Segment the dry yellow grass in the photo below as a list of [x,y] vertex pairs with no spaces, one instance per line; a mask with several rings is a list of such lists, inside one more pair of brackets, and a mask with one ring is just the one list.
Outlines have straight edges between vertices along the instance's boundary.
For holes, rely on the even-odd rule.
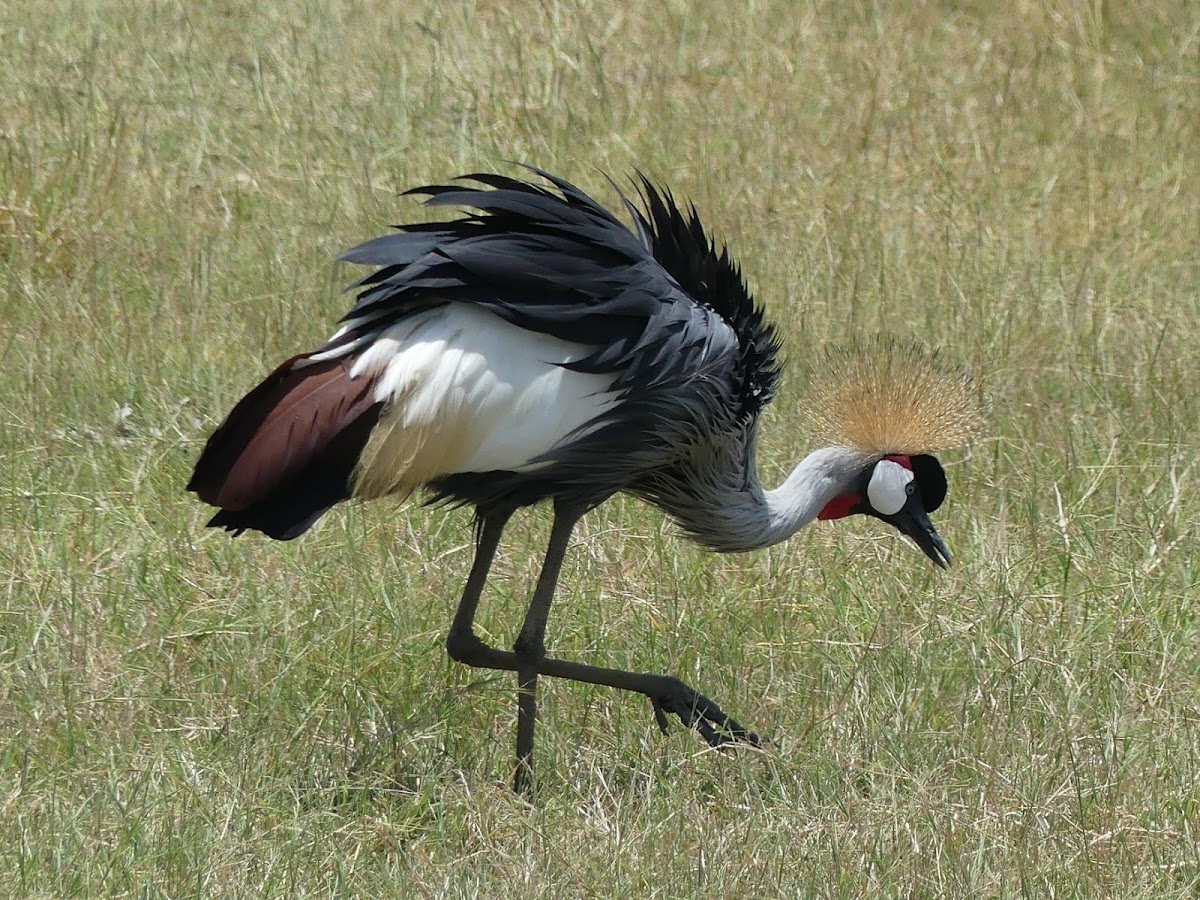
[[[264,4],[60,2],[9,6],[0,22],[0,872],[0,895],[206,895],[1187,897],[1200,885],[1200,568],[1197,564],[1200,327],[1200,22],[1191,3],[661,3],[640,8],[600,2]],[[549,641],[562,655],[681,674],[775,740],[767,750],[725,758],[680,731],[663,740],[636,699],[552,684],[540,744],[544,794],[535,810],[508,795],[513,686],[445,663],[441,643],[470,553],[464,516],[376,506],[349,509],[291,546],[203,532],[204,512],[182,489],[204,437],[241,393],[283,356],[322,339],[345,305],[335,253],[416,212],[396,191],[512,159],[536,163],[609,197],[604,177],[641,168],[702,209],[782,328],[791,365],[767,423],[766,468],[789,464],[804,444],[799,397],[821,370],[822,346],[884,335],[934,346],[975,373],[990,408],[988,436],[950,474],[952,492],[937,521],[960,565],[942,574],[869,523],[822,526],[762,555],[714,558],[680,542],[655,511],[618,501],[587,518],[564,576]],[[480,619],[490,639],[510,642],[546,531],[537,513],[515,525]]]

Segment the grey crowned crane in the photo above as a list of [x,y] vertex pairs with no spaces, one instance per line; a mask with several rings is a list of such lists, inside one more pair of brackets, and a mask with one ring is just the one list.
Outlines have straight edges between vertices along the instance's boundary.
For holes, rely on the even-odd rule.
[[[829,444],[807,455],[777,489],[764,490],[754,468],[758,417],[777,389],[779,341],[725,249],[718,250],[692,208],[682,212],[669,193],[640,178],[641,208],[622,195],[633,230],[580,189],[539,169],[543,184],[485,173],[409,192],[427,197],[426,205],[475,210],[451,221],[407,225],[346,252],[340,259],[375,268],[357,283],[357,301],[328,342],[285,361],[239,402],[208,440],[187,488],[219,510],[208,524],[238,534],[250,528],[282,541],[298,537],[337,502],[427,492],[430,501],[474,506],[476,554],[446,642],[450,657],[469,666],[514,671],[518,682],[516,789],[531,786],[537,682],[541,675],[610,686],[648,696],[661,729],[672,714],[714,746],[760,739],[697,691],[673,677],[597,667],[546,656],[544,640],[548,614],[572,530],[582,515],[621,490],[644,499],[671,515],[689,537],[718,552],[749,551],[780,542],[813,520],[870,515],[907,534],[936,565],[947,566],[951,556],[928,516],[947,496],[945,472],[933,454],[964,443],[974,427],[971,392],[964,377],[930,357],[894,344],[879,344],[872,355],[832,357],[812,412]],[[517,509],[544,501],[553,504],[553,523],[545,560],[512,651],[487,646],[473,631],[473,620],[506,523]]]

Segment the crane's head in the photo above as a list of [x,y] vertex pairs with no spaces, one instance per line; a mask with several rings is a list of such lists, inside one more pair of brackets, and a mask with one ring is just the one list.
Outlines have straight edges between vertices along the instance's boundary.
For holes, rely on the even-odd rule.
[[945,567],[952,557],[928,516],[944,502],[948,485],[943,467],[934,454],[966,445],[979,431],[981,418],[977,391],[968,374],[918,346],[891,339],[828,352],[805,409],[817,437],[825,444],[851,448],[868,461],[858,476],[825,506],[818,518],[829,520],[862,513],[884,521],[912,539],[935,564]]
[[857,514],[869,515],[889,524],[912,539],[935,564],[944,568],[952,562],[951,554],[928,516],[941,505],[947,493],[947,481],[943,468],[936,458],[928,454],[888,454],[874,463],[845,491],[839,494],[823,508],[818,517],[822,520],[831,520]]

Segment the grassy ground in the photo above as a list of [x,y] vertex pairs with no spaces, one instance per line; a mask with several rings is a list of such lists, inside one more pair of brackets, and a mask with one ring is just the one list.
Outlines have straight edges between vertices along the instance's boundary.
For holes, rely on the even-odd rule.
[[[1200,508],[1196,372],[1200,364],[1200,28],[1190,3],[719,4],[496,3],[61,3],[10,5],[0,20],[0,862],[4,895],[822,896],[1186,897],[1200,889]],[[765,751],[715,755],[682,729],[661,738],[645,703],[604,690],[551,683],[539,743],[543,796],[533,809],[507,793],[514,712],[512,682],[447,663],[441,644],[470,556],[467,516],[382,505],[344,510],[294,545],[213,534],[183,486],[203,440],[236,398],[283,356],[323,338],[345,306],[335,252],[415,213],[397,190],[509,160],[534,161],[612,199],[602,176],[642,168],[700,206],[785,331],[791,367],[768,421],[762,464],[771,482],[807,447],[796,403],[819,344],[877,332],[919,337],[974,368],[990,401],[990,434],[958,465],[938,524],[961,564],[942,574],[874,523],[821,525],[764,554],[715,558],[681,542],[656,511],[619,499],[585,520],[567,568],[549,639],[561,655],[683,675],[775,739]],[[512,640],[547,527],[542,511],[514,525],[480,622],[499,644]]]

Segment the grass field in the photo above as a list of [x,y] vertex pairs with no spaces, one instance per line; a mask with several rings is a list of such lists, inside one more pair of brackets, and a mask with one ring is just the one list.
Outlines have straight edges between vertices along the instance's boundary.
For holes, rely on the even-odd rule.
[[[3,896],[1195,897],[1200,888],[1200,236],[1200,16],[1187,0],[1110,3],[606,3],[123,3],[8,4],[0,20],[0,866]],[[766,750],[719,755],[681,728],[662,738],[644,701],[605,690],[550,682],[543,691],[539,801],[533,808],[508,793],[515,708],[512,681],[448,662],[442,643],[471,553],[468,515],[384,504],[340,510],[291,545],[205,531],[206,510],[182,489],[204,439],[236,399],[282,358],[323,339],[346,306],[336,252],[419,212],[398,190],[472,170],[505,170],[505,159],[538,163],[613,201],[602,172],[622,178],[637,166],[693,202],[734,253],[785,335],[790,368],[765,425],[764,480],[774,483],[808,447],[798,403],[823,345],[883,333],[919,338],[972,368],[988,401],[988,434],[949,469],[952,496],[935,517],[959,564],[944,574],[874,522],[817,525],[767,553],[717,558],[681,541],[657,511],[619,498],[584,520],[565,573],[548,640],[559,655],[683,676],[774,740]],[[484,634],[506,646],[517,629],[549,523],[540,509],[514,523],[480,617]]]

